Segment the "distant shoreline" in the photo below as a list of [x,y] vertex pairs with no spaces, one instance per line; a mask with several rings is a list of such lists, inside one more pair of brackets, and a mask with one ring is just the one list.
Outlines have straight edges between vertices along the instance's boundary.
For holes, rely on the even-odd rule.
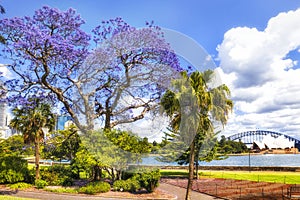
[[[297,152],[275,152],[261,151],[263,152],[256,153],[252,152],[250,153],[251,156],[260,155],[264,155],[268,154],[269,156],[269,154],[274,155],[288,155],[295,154],[299,154],[298,150]],[[240,153],[236,154],[228,154],[225,156],[245,156],[249,155],[249,153]]]
[[[300,167],[294,167],[270,166],[271,167],[265,166],[261,167],[251,166],[249,169],[249,166],[199,166],[199,170],[202,171],[200,170],[223,171],[269,171],[296,172],[300,173]],[[188,166],[155,166],[158,168],[162,169],[179,170],[188,170]]]

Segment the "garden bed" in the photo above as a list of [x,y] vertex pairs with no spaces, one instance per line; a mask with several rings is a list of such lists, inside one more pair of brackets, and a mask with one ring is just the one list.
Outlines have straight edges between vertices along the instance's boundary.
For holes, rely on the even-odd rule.
[[[177,197],[164,191],[157,188],[154,192],[148,194],[146,190],[142,190],[138,192],[134,193],[126,192],[122,192],[110,191],[105,193],[101,193],[93,195],[81,194],[74,192],[71,191],[77,188],[76,187],[72,187],[52,186],[48,186],[44,189],[37,189],[34,187],[29,188],[25,189],[19,189],[21,190],[27,192],[25,191],[32,192],[37,192],[59,194],[71,195],[90,196],[101,197],[114,198],[118,199],[118,198],[139,199],[160,199],[164,200],[168,199],[174,199]],[[5,195],[17,194],[18,190],[14,190],[4,185],[0,185],[0,194]],[[70,191],[68,192],[62,192],[64,191]]]

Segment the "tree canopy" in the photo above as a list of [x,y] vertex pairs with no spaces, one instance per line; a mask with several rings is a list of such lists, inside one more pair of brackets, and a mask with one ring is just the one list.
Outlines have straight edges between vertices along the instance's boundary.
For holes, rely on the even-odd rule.
[[17,17],[0,20],[0,33],[6,41],[2,48],[1,55],[10,60],[9,68],[18,77],[5,83],[9,92],[8,97],[10,103],[16,102],[23,103],[28,96],[49,97],[53,100],[61,102],[64,111],[70,115],[79,129],[93,129],[95,119],[101,118],[106,128],[112,128],[119,124],[128,123],[142,119],[149,111],[154,110],[164,90],[168,85],[168,81],[180,68],[176,55],[165,40],[159,27],[155,26],[151,23],[144,28],[138,29],[131,26],[120,18],[104,21],[89,34],[82,30],[83,20],[73,9],[63,11],[45,6],[35,12],[32,17]]

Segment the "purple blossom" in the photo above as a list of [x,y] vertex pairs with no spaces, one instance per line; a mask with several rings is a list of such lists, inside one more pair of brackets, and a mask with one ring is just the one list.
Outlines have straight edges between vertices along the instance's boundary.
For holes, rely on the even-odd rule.
[[[165,40],[159,27],[154,25],[154,21],[147,23],[147,27],[139,29],[131,26],[120,17],[104,21],[92,31],[93,37],[83,31],[80,27],[85,23],[73,8],[63,11],[45,6],[35,12],[33,16],[17,17],[0,20],[0,33],[6,40],[6,44],[1,46],[1,55],[11,60],[10,70],[19,78],[7,81],[3,83],[9,92],[8,99],[11,104],[26,104],[26,98],[40,98],[63,103],[63,110],[69,113],[74,118],[78,117],[77,124],[80,118],[76,115],[76,111],[83,113],[104,109],[99,106],[93,109],[89,108],[95,103],[103,105],[108,101],[106,109],[117,115],[112,114],[111,118],[117,120],[118,116],[132,116],[133,108],[121,109],[124,105],[120,99],[128,95],[135,100],[131,107],[143,105],[143,99],[152,99],[144,106],[149,106],[158,101],[160,96],[168,86],[170,80],[177,72],[182,71],[177,57]],[[94,40],[97,48],[91,51],[90,44]]]

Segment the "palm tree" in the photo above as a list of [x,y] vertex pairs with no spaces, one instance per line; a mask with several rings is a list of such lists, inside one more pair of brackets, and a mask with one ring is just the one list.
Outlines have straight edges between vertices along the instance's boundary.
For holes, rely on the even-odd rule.
[[163,97],[161,103],[166,113],[171,119],[170,126],[174,132],[178,132],[182,139],[188,142],[190,152],[188,156],[189,164],[189,173],[186,200],[190,199],[190,194],[192,186],[192,182],[194,177],[194,162],[196,153],[199,154],[200,143],[202,142],[204,137],[210,137],[214,134],[212,120],[215,120],[219,122],[224,126],[227,121],[228,115],[233,105],[232,101],[229,98],[230,93],[228,87],[224,85],[222,85],[214,89],[209,89],[208,84],[213,75],[213,71],[209,70],[202,73],[200,72],[193,72],[190,76],[185,72],[182,73],[182,79],[173,81],[174,91],[169,90]]
[[13,112],[14,118],[10,121],[10,126],[23,134],[25,144],[29,144],[34,143],[35,149],[35,160],[36,179],[37,181],[40,177],[39,163],[40,157],[40,144],[43,140],[45,135],[43,128],[48,128],[51,132],[55,125],[55,115],[51,112],[51,108],[49,104],[44,103],[38,99],[30,99],[26,104],[20,107],[13,108]]

